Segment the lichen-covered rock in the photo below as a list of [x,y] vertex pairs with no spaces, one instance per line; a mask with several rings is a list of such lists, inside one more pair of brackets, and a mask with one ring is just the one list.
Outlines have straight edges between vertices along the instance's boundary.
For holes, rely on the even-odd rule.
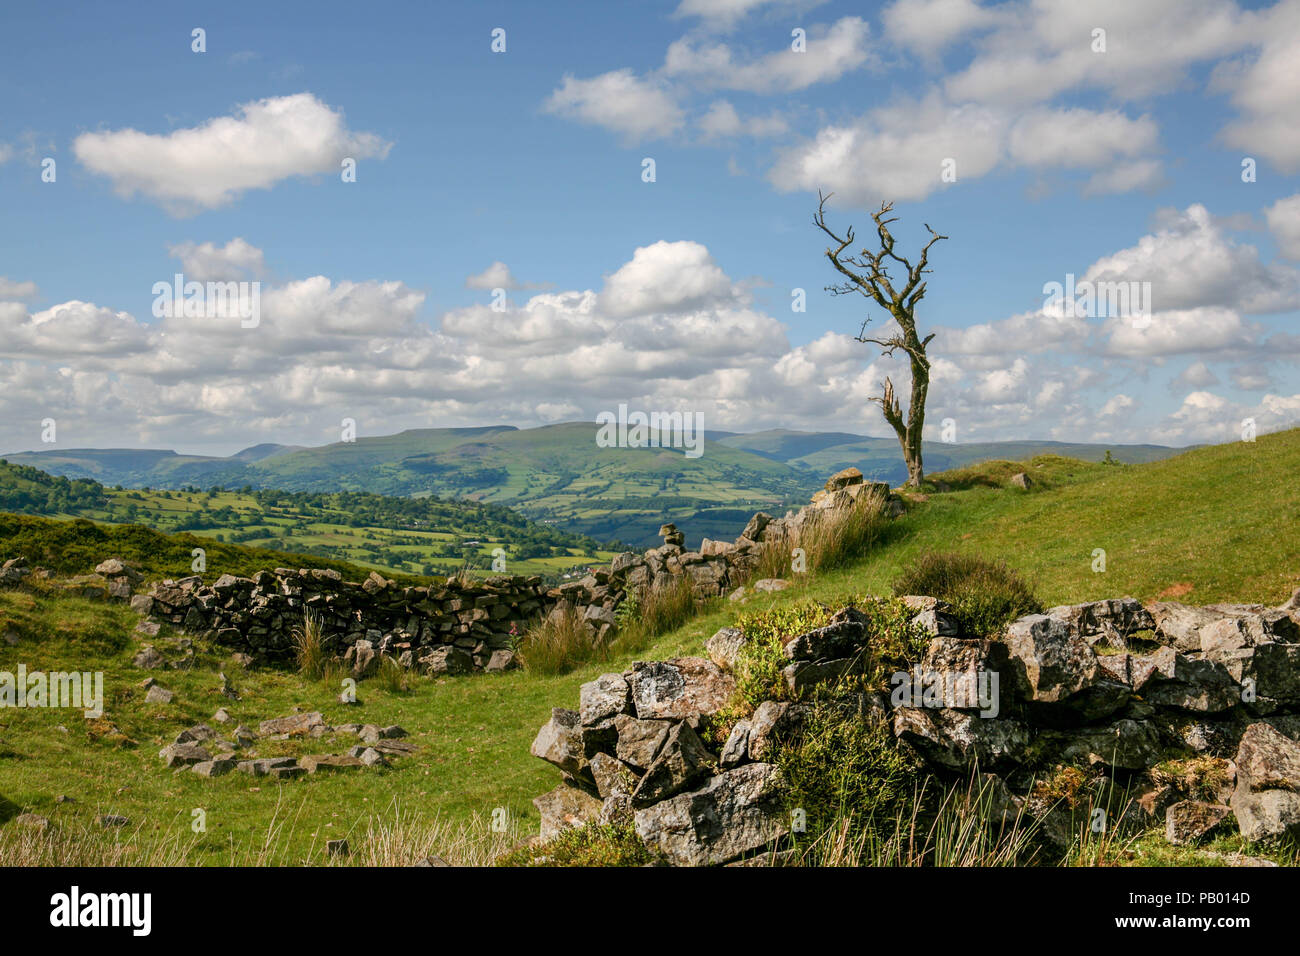
[[688,723],[683,722],[673,725],[654,760],[646,770],[632,796],[634,806],[643,807],[679,793],[710,772],[716,761]]
[[801,723],[810,705],[784,702],[764,701],[758,705],[750,719],[746,742],[748,759],[759,761],[770,759],[775,745],[795,732]]
[[861,611],[850,607],[838,611],[827,624],[794,637],[784,645],[783,654],[789,661],[816,661],[831,658],[843,658],[849,656],[862,647],[867,638],[866,617]]
[[429,676],[452,676],[469,673],[475,668],[472,656],[464,649],[450,644],[432,649],[426,656],[420,658],[420,662]]
[[896,674],[891,679],[891,686],[900,706],[917,703],[902,698],[914,698],[918,693],[931,695],[935,702],[931,706],[987,711],[986,716],[995,716],[1001,711],[1002,673],[1007,667],[1006,647],[1003,642],[940,636],[931,640],[918,667],[910,673]]
[[820,686],[831,683],[847,676],[861,672],[864,665],[864,657],[860,653],[855,655],[831,660],[820,660],[816,661],[802,660],[795,661],[783,668],[782,675],[789,693],[795,697],[803,697]]
[[1239,782],[1250,789],[1285,789],[1300,792],[1300,742],[1266,722],[1258,722],[1249,725],[1242,735],[1235,760]]
[[862,484],[864,479],[862,472],[857,467],[848,467],[832,475],[826,482],[824,487],[827,492],[832,492],[849,486]]
[[577,788],[562,784],[551,791],[534,799],[533,803],[539,812],[541,819],[540,836],[542,840],[551,840],[566,830],[583,826],[598,820],[602,810],[602,801]]
[[325,722],[321,713],[313,711],[262,721],[259,725],[259,733],[264,736],[284,734],[291,737],[308,735],[316,727],[324,726]]
[[928,596],[907,595],[899,598],[902,603],[915,612],[911,622],[925,632],[935,637],[955,637],[959,635],[960,628],[951,608],[947,603]]
[[1230,806],[1236,818],[1241,835],[1251,842],[1285,836],[1300,836],[1300,794],[1285,790],[1253,791],[1240,787],[1232,796]]
[[711,661],[701,658],[687,657],[661,662],[636,662],[625,675],[629,683],[636,716],[642,719],[683,719],[689,716],[713,714],[731,699],[735,689],[735,679]]
[[356,679],[362,679],[371,675],[378,670],[381,662],[380,656],[371,641],[362,639],[357,641],[349,647],[344,657],[344,664],[350,668],[351,676]]
[[169,744],[160,751],[159,755],[167,767],[187,766],[210,760],[211,754],[199,744],[191,742]]
[[1082,636],[1064,620],[1040,614],[1020,618],[1008,625],[1005,640],[1012,666],[1029,701],[1039,705],[1054,705],[1049,712],[1059,718],[1071,716],[1083,721],[1095,720],[1122,709],[1129,697],[1129,688],[1113,680],[1099,664],[1097,655]]
[[[1254,647],[1248,665],[1242,668],[1243,679],[1253,681],[1256,709],[1261,710],[1284,706],[1294,708],[1300,704],[1300,644],[1264,643]],[[1233,667],[1228,664],[1228,671],[1234,671]]]
[[1230,807],[1195,801],[1181,801],[1168,807],[1166,811],[1166,825],[1165,836],[1168,843],[1175,845],[1185,845],[1198,843],[1206,839],[1222,826],[1233,815]]
[[1149,705],[1203,713],[1217,713],[1230,709],[1241,702],[1241,689],[1224,666],[1216,662],[1190,658],[1177,652],[1171,647],[1163,647],[1149,658],[1154,668],[1143,690],[1143,698]]
[[634,813],[635,830],[646,845],[675,865],[696,866],[722,864],[758,850],[787,834],[789,829],[783,809],[776,768],[770,764],[750,763],[714,776],[700,789],[680,794]]
[[748,742],[751,722],[747,719],[741,719],[736,722],[731,731],[719,757],[719,765],[724,768],[736,766],[746,761],[748,757]]
[[551,719],[542,727],[530,748],[531,755],[546,761],[570,774],[577,774],[586,766],[587,760],[584,747],[581,719],[577,712],[560,708],[553,708]]
[[171,703],[175,696],[174,692],[157,684],[155,684],[148,688],[145,699],[149,703],[156,703],[167,704]]
[[597,753],[590,760],[590,771],[600,798],[607,800],[611,797],[631,797],[638,784],[638,776],[632,768],[613,757],[603,753]]
[[931,763],[949,770],[965,770],[976,762],[983,768],[992,769],[1017,764],[1024,761],[1033,735],[1029,727],[1017,720],[1002,718],[981,718],[972,712],[947,709],[930,709],[906,707],[893,710],[893,731],[895,735],[911,744]]
[[616,740],[615,755],[619,760],[641,771],[650,766],[659,752],[672,726],[672,722],[665,720],[645,720],[626,715],[618,715],[615,719]]
[[167,664],[166,658],[151,645],[146,645],[133,657],[133,666],[140,669],[153,670],[165,668]]
[[631,709],[629,682],[620,674],[610,673],[599,676],[596,680],[583,684],[580,689],[580,718],[583,725],[589,727],[600,727],[609,725],[617,715],[628,713]]
[[1163,753],[1163,745],[1158,730],[1150,721],[1123,718],[1106,725],[1071,729],[1067,731],[1047,731],[1039,735],[1039,743],[1054,754],[1057,761],[1067,763],[1076,761],[1103,765],[1129,771],[1145,770],[1159,762]]
[[1203,650],[1207,637],[1211,644],[1224,640],[1234,641],[1229,632],[1239,631],[1246,635],[1251,645],[1274,641],[1289,643],[1300,641],[1300,625],[1285,609],[1251,605],[1219,604],[1199,607],[1173,602],[1155,602],[1149,608],[1159,640],[1185,653]]
[[191,765],[191,771],[199,776],[212,778],[235,770],[237,762],[234,757],[225,755],[206,761],[202,761]]
[[706,643],[705,647],[711,661],[719,667],[728,671],[734,670],[737,661],[740,653],[747,640],[742,630],[734,627],[724,627],[716,632]]
[[310,774],[325,772],[334,772],[351,769],[358,769],[365,766],[359,758],[346,754],[323,754],[319,755],[307,755],[300,758],[298,764]]
[[1047,615],[1061,621],[1074,630],[1091,645],[1101,641],[1118,651],[1128,648],[1128,639],[1140,631],[1152,630],[1156,624],[1150,612],[1136,599],[1128,597],[1049,608]]

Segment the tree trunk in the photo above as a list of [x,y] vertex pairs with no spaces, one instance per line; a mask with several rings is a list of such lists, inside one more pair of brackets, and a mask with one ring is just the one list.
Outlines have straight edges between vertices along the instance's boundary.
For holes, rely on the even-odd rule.
[[903,452],[909,475],[907,483],[908,487],[919,488],[924,478],[922,454],[922,441],[926,400],[928,391],[929,377],[928,362],[919,358],[917,352],[911,352],[911,394],[906,433],[903,437]]

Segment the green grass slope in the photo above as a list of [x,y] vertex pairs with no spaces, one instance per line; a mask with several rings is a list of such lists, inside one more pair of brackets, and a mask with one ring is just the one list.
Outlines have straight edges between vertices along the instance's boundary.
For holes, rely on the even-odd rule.
[[[866,559],[854,575],[870,589],[887,586],[900,563],[924,550],[954,550],[1003,559],[1033,578],[1042,598],[1049,603],[1073,602],[1127,594],[1145,600],[1166,596],[1189,603],[1239,601],[1275,604],[1285,601],[1300,583],[1300,484],[1293,479],[1300,470],[1300,428],[1243,442],[1200,448],[1166,460],[1139,465],[1101,465],[1045,456],[1015,467],[1037,480],[1031,491],[976,485],[964,491],[933,495],[904,519],[905,536],[896,547]],[[1105,550],[1105,571],[1093,571],[1095,550]],[[980,465],[966,473],[997,471],[997,466]],[[932,477],[961,480],[963,472]]]

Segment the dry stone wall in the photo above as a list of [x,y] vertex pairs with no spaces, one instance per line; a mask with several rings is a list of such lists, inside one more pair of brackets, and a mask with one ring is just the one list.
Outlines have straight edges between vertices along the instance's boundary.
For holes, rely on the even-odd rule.
[[434,675],[502,670],[514,666],[514,641],[536,620],[566,610],[579,616],[595,642],[607,641],[616,627],[616,610],[628,595],[671,586],[685,578],[698,598],[716,597],[746,585],[759,562],[762,548],[772,542],[795,541],[804,527],[853,504],[865,493],[889,497],[888,485],[865,482],[858,469],[847,469],[832,477],[807,507],[781,518],[756,513],[733,542],[704,540],[698,550],[686,550],[685,535],[670,523],[661,529],[665,544],[640,554],[625,552],[583,578],[554,587],[545,586],[540,577],[500,576],[482,580],[455,578],[437,587],[403,587],[374,572],[362,583],[345,582],[336,570],[276,569],[245,578],[223,575],[208,585],[198,576],[162,582],[131,601],[144,614],[192,633],[207,633],[223,645],[265,657],[286,657],[292,650],[295,632],[309,612],[321,623],[325,650],[345,655],[356,676],[367,676],[386,655],[405,665]]
[[[1300,834],[1300,590],[1282,607],[1224,604],[1201,607],[1126,598],[1059,607],[1013,621],[996,640],[965,635],[945,604],[923,596],[902,599],[913,624],[931,637],[915,668],[892,676],[889,691],[842,690],[838,678],[859,673],[876,640],[871,617],[854,607],[842,608],[824,627],[784,637],[786,699],[763,701],[731,727],[724,745],[709,746],[700,727],[734,701],[736,666],[746,653],[747,637],[740,629],[723,628],[705,644],[708,656],[635,664],[581,686],[578,711],[556,708],[532,745],[532,753],[562,770],[561,785],[534,801],[542,817],[541,839],[590,823],[631,823],[648,848],[673,865],[722,864],[766,853],[792,829],[792,809],[783,799],[775,749],[796,740],[816,692],[855,719],[884,721],[898,746],[917,756],[931,772],[959,783],[980,772],[1002,820],[1038,821],[1038,840],[1062,852],[1078,831],[1066,809],[1040,800],[1034,783],[1057,766],[1085,767],[1127,783],[1137,798],[1127,812],[1145,826],[1161,825],[1173,844],[1196,843],[1233,824],[1250,841]],[[1210,786],[1188,788],[1157,768],[1186,760]]]

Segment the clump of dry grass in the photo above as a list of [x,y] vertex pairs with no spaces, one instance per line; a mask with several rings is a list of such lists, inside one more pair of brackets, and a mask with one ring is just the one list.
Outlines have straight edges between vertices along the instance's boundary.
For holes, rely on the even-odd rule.
[[633,652],[643,649],[656,637],[676,629],[691,619],[698,610],[698,604],[689,575],[673,575],[671,582],[630,592],[620,606],[618,612],[619,633],[614,645],[618,651]]
[[350,839],[351,854],[345,858],[333,858],[340,864],[358,866],[413,866],[428,860],[434,864],[461,867],[487,867],[523,842],[527,835],[512,816],[502,813],[495,818],[472,817],[468,823],[458,823],[435,816],[432,820],[395,807],[388,818],[369,818],[360,839]]
[[300,673],[309,680],[319,680],[325,675],[327,660],[323,638],[323,626],[319,616],[308,610],[304,612],[303,624],[293,627],[291,634],[296,662]]
[[[261,843],[233,849],[220,862],[225,865],[259,867],[305,865],[363,866],[413,866],[427,861],[435,865],[486,867],[521,844],[527,835],[517,820],[504,811],[486,819],[476,815],[464,823],[438,817],[426,818],[392,803],[385,814],[367,816],[347,831],[329,831],[329,839],[346,838],[349,844],[348,856],[328,856],[323,845],[313,846],[307,859],[292,857],[288,839],[299,822],[297,813],[289,817],[277,811]],[[0,867],[49,866],[106,867],[191,867],[219,862],[209,848],[203,848],[203,835],[190,833],[186,816],[168,830],[158,831],[141,826],[125,835],[90,826],[37,828],[7,825],[0,828]]]
[[797,865],[825,867],[935,866],[958,867],[1020,866],[1034,862],[1036,824],[1019,812],[1009,819],[998,804],[993,784],[973,776],[965,785],[950,785],[942,791],[934,810],[921,810],[934,803],[924,796],[929,780],[920,783],[906,810],[900,809],[886,826],[862,824],[848,808],[840,812],[809,846],[801,848]]
[[[860,558],[886,540],[893,526],[887,510],[887,497],[876,491],[859,493],[850,507],[824,510],[813,508],[806,510],[803,524],[783,535],[773,535],[764,542],[753,578],[789,578],[796,573],[810,576],[844,566]],[[802,573],[795,570],[795,549],[802,551]]]
[[376,686],[392,693],[405,693],[411,690],[414,684],[412,673],[402,666],[398,660],[388,655],[383,655],[376,671],[370,678],[370,682]]
[[162,836],[137,829],[125,837],[116,833],[109,834],[102,828],[52,826],[46,830],[11,824],[0,827],[0,868],[69,866],[88,867],[166,867],[194,865],[192,858],[196,837],[186,839],[179,835]]
[[575,607],[566,602],[557,605],[555,610],[543,620],[529,627],[519,642],[516,653],[526,671],[542,674],[561,674],[585,663],[602,658],[608,649],[597,645],[590,630]]

